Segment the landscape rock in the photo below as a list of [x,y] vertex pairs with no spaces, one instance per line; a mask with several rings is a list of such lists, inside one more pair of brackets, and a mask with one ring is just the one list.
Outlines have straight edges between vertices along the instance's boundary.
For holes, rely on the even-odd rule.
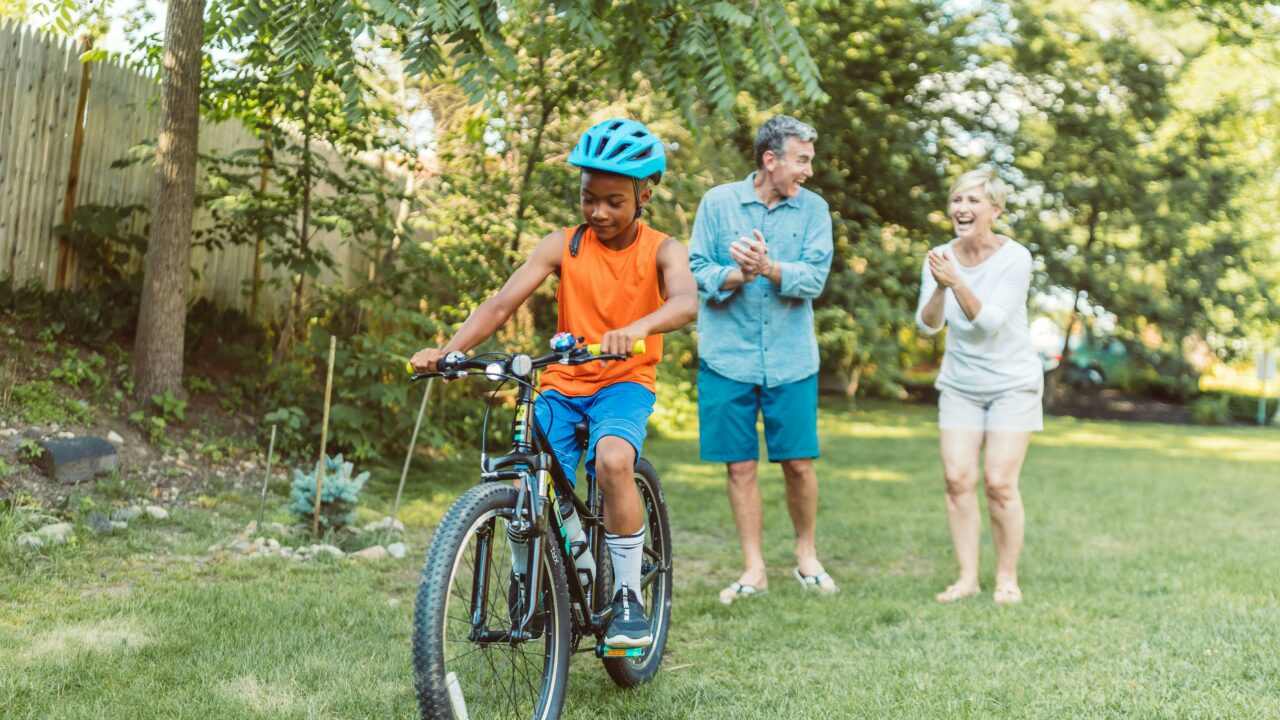
[[362,528],[366,532],[375,532],[392,528],[397,531],[404,532],[405,526],[398,520],[394,520],[388,516],[379,520],[369,522]]
[[387,548],[375,545],[360,551],[350,554],[349,557],[356,560],[369,561],[380,561],[385,559],[390,556]]
[[44,541],[39,534],[29,532],[19,536],[16,541],[19,549],[28,552],[33,552],[43,547]]
[[116,521],[112,520],[111,523],[113,530],[126,530],[128,527],[128,523],[124,521]]
[[67,431],[63,431],[55,434],[55,438],[62,439],[73,439],[77,436],[72,432]]
[[405,544],[400,542],[389,544],[386,549],[391,556],[396,559],[403,559],[407,553],[407,548]]
[[85,520],[86,525],[94,534],[110,534],[114,529],[113,524],[106,514],[96,510],[89,513]]
[[107,440],[113,444],[118,446],[124,443],[124,438],[114,431],[110,431],[107,436]]
[[58,439],[37,441],[44,451],[33,463],[52,479],[67,484],[76,483],[113,470],[117,467],[118,456],[116,449],[110,442],[98,437],[81,437],[72,439]]
[[44,526],[35,532],[44,542],[56,545],[61,545],[66,543],[70,537],[74,537],[74,529],[72,525],[64,522]]
[[163,508],[153,505],[149,505],[144,508],[144,510],[149,517],[155,520],[166,520],[169,516],[167,511]]
[[285,536],[289,536],[293,534],[293,529],[279,522],[270,522],[265,525],[266,530],[278,535]]
[[327,554],[335,558],[342,558],[346,555],[341,549],[335,546],[327,544],[319,544],[315,545],[311,545],[310,550],[318,556],[322,554]]
[[115,521],[126,522],[130,521],[139,516],[143,513],[142,509],[135,506],[123,508],[115,510],[111,513],[111,520]]
[[19,433],[17,430],[12,428],[0,428],[0,438],[11,438]]

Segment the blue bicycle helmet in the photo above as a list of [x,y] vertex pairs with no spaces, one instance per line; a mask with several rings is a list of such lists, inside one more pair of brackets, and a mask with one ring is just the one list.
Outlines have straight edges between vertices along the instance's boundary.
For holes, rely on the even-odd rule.
[[609,172],[637,179],[659,182],[666,168],[666,156],[664,144],[640,122],[627,119],[610,119],[597,124],[585,132],[569,156],[568,163],[581,168]]

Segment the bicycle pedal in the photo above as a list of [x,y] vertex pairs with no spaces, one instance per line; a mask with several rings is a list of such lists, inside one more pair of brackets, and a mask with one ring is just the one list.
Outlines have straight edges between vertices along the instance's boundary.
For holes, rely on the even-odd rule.
[[636,657],[642,657],[648,648],[639,647],[633,648],[614,648],[599,642],[596,647],[596,657],[603,658]]

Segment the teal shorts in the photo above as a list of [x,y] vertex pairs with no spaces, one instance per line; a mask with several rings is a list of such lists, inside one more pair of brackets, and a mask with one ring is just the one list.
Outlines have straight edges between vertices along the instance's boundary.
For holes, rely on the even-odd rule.
[[654,408],[656,398],[654,393],[642,385],[632,382],[620,382],[602,388],[592,395],[579,397],[570,397],[554,390],[541,391],[535,403],[535,418],[546,435],[559,462],[568,479],[576,484],[576,472],[584,451],[575,438],[574,425],[583,419],[588,422],[590,435],[586,450],[585,466],[588,473],[594,476],[596,444],[601,437],[611,436],[623,438],[634,448],[637,458],[641,456],[647,433],[647,421]]
[[738,462],[759,459],[758,417],[763,416],[765,438],[769,461],[776,462],[787,460],[815,458],[819,456],[817,425],[817,373],[804,379],[772,388],[733,380],[718,374],[700,362],[698,381],[698,399],[700,430],[700,453],[702,461],[717,462]]

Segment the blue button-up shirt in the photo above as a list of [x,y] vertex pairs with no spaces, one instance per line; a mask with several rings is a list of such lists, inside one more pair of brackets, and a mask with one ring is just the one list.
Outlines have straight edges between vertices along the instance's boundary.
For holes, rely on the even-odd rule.
[[[691,269],[697,281],[701,302],[697,321],[699,358],[717,373],[736,381],[773,387],[809,377],[818,371],[819,359],[814,327],[812,302],[823,290],[833,255],[832,223],[827,201],[803,187],[795,198],[785,198],[769,208],[754,195],[754,172],[744,180],[715,187],[703,197],[696,216],[690,244]],[[769,256],[781,270],[781,286],[764,277],[728,290],[721,289],[727,275],[737,266],[730,256],[729,246],[740,237],[753,238],[752,230],[760,230],[768,246]]]

